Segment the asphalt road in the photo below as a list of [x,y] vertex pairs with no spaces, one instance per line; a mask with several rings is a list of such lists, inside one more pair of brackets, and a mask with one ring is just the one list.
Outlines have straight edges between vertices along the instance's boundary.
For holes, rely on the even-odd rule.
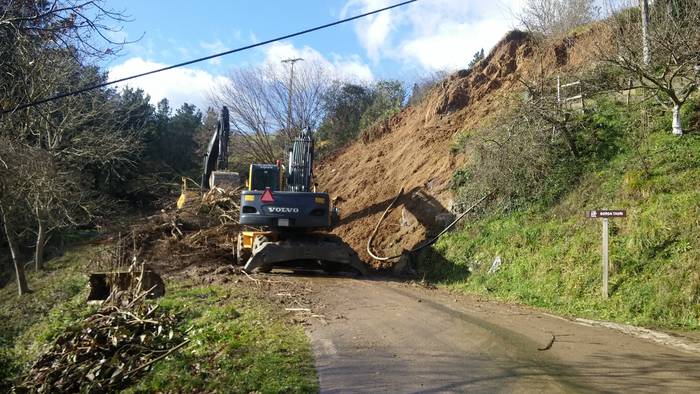
[[316,306],[309,332],[315,354],[321,389],[323,393],[374,392],[489,392],[700,392],[700,356],[676,350],[606,328],[588,327],[521,307],[485,301],[471,297],[394,282],[315,277],[299,279],[314,292],[321,304]]

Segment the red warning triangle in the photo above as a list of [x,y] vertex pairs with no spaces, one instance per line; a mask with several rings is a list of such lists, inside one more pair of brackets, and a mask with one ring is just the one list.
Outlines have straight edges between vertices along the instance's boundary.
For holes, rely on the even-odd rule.
[[271,191],[270,188],[266,188],[264,192],[261,197],[261,202],[268,203],[274,202],[275,200]]

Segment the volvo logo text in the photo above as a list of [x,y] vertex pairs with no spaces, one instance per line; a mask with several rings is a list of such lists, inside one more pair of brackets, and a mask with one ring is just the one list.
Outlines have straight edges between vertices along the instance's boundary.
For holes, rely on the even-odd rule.
[[297,213],[299,212],[299,208],[285,207],[267,207],[270,213]]

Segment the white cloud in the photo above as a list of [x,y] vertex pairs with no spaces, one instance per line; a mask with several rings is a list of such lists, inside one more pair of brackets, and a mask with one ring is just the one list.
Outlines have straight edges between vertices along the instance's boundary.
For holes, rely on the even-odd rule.
[[[208,97],[213,88],[221,84],[225,84],[230,81],[224,76],[216,75],[201,69],[186,67],[181,67],[117,84],[118,87],[128,86],[142,89],[151,96],[151,103],[154,104],[164,98],[168,99],[172,108],[177,108],[186,102],[195,105],[202,110],[206,109],[209,103]],[[280,42],[265,47],[263,51],[265,57],[263,62],[278,65],[282,68],[281,59],[301,57],[307,62],[319,65],[328,71],[331,77],[358,82],[368,82],[374,79],[371,69],[357,55],[343,56],[332,54],[329,59],[316,50],[308,46],[297,48],[292,43]],[[113,80],[164,67],[168,65],[136,57],[132,57],[109,69],[109,80]],[[200,47],[216,51],[224,45],[219,41],[211,43],[200,43]]]
[[[226,83],[227,78],[213,75],[203,70],[193,68],[183,67],[158,73],[117,84],[118,87],[129,86],[142,89],[151,96],[151,103],[154,104],[164,98],[168,99],[172,108],[180,107],[185,102],[195,105],[204,112],[208,105],[208,94],[215,85],[221,83]],[[139,57],[133,57],[109,69],[109,80],[114,80],[143,72],[168,66],[164,64],[146,60]]]
[[[358,21],[355,26],[356,35],[370,58],[375,62],[385,58],[396,60],[407,64],[418,64],[424,69],[430,70],[455,69],[466,66],[474,53],[482,48],[487,52],[508,31],[516,25],[514,14],[522,7],[523,0],[500,0],[490,1],[468,0],[432,0],[414,3],[408,6],[386,12]],[[390,0],[349,0],[343,10],[343,15],[365,12],[389,5]]]
[[297,48],[293,44],[285,42],[276,42],[265,48],[265,62],[272,64],[281,64],[281,60],[292,58],[302,58],[307,62],[317,64],[323,67],[330,73],[333,78],[361,82],[368,82],[374,80],[373,74],[369,66],[363,62],[358,55],[344,56],[332,54],[330,60],[315,49],[308,46]]
[[486,19],[474,24],[446,23],[432,34],[403,42],[399,48],[401,54],[406,58],[414,59],[420,63],[423,68],[432,70],[465,68],[475,52],[483,48],[487,51],[497,42],[506,31],[500,20],[494,19]]
[[[384,11],[384,12],[360,19],[356,24],[355,31],[361,43],[366,50],[369,58],[376,63],[380,60],[382,50],[386,46],[390,33],[396,26],[396,16],[395,11]],[[389,5],[389,0],[349,0],[346,4],[341,13],[341,17],[345,18],[351,14],[362,13],[385,7]]]
[[[223,43],[222,41],[217,39],[211,42],[200,42],[200,47],[206,51],[206,55],[210,55],[226,51],[230,48]],[[219,56],[208,61],[210,64],[217,65],[221,65],[221,59]]]
[[223,52],[229,49],[222,41],[218,39],[210,42],[200,42],[200,46],[210,54],[218,53]]

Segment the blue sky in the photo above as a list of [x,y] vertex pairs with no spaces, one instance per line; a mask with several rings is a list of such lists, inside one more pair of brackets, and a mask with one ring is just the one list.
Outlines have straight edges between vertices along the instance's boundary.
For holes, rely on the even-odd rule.
[[[362,82],[386,78],[396,78],[409,82],[438,70],[451,71],[465,66],[475,51],[481,48],[489,49],[509,30],[515,26],[513,14],[519,9],[522,0],[420,0],[412,5],[365,19],[239,53],[128,82],[132,86],[143,88],[156,101],[166,96],[176,107],[187,101],[203,108],[208,104],[207,93],[218,84],[226,84],[226,73],[233,68],[270,62],[275,63],[289,56],[301,57],[321,63],[339,78]],[[265,40],[392,4],[399,0],[250,0],[218,1],[210,0],[190,1],[178,0],[164,1],[110,0],[107,4],[115,9],[124,10],[134,21],[124,24],[123,31],[113,35],[118,39],[134,40],[144,35],[138,42],[127,45],[119,56],[107,63],[112,79]]]

